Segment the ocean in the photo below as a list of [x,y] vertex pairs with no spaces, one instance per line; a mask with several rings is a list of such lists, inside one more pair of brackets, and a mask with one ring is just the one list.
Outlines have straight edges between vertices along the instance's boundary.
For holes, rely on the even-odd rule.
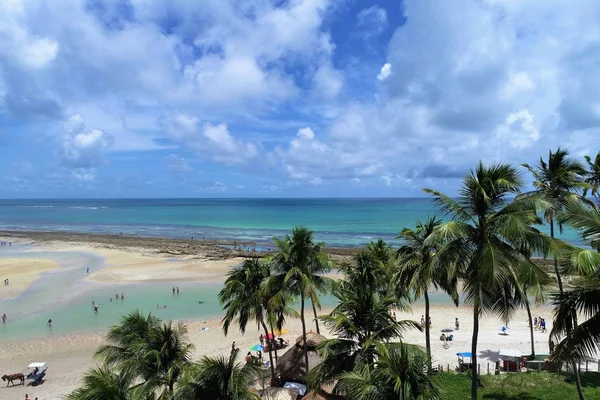
[[[267,243],[271,242],[273,237],[283,237],[295,226],[304,226],[314,231],[316,239],[332,246],[362,246],[379,237],[394,245],[400,244],[396,237],[403,227],[413,227],[417,218],[422,220],[439,212],[429,198],[380,198],[341,199],[122,199],[56,200],[0,200],[0,229],[11,230],[60,231],[135,235],[160,237],[220,239]],[[578,242],[576,233],[565,228],[562,238],[572,242]]]

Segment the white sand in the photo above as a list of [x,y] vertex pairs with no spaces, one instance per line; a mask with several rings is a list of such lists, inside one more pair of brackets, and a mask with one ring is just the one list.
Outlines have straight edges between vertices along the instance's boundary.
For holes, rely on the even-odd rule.
[[[0,261],[0,284],[0,298],[4,299],[16,297],[29,287],[39,277],[42,272],[58,269],[60,264],[48,260],[32,258],[2,258]],[[9,285],[5,286],[3,283],[5,279],[9,279]]]

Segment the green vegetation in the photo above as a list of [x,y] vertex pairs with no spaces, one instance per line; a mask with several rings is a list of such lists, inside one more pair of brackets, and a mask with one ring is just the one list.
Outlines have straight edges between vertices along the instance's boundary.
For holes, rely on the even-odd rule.
[[[568,378],[562,375],[543,372],[496,375],[484,375],[480,377],[484,387],[480,388],[477,399],[488,400],[562,400],[573,399],[577,397],[577,390],[573,382],[567,382]],[[445,400],[462,400],[470,398],[470,376],[450,373],[433,376],[433,380],[441,389],[441,398]],[[583,391],[586,398],[593,399],[600,398],[600,373],[588,373],[582,375]]]

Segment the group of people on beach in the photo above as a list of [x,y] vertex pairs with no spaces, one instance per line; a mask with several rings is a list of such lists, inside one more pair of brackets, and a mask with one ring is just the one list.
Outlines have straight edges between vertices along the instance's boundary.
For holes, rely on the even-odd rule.
[[546,326],[546,322],[544,318],[539,317],[535,317],[534,319],[533,326],[534,324],[534,329],[538,330],[543,333],[544,333],[547,331]]
[[4,280],[4,284],[5,286],[9,286],[9,279],[8,278]]
[[11,246],[12,244],[12,242],[2,241],[0,242],[0,246]]

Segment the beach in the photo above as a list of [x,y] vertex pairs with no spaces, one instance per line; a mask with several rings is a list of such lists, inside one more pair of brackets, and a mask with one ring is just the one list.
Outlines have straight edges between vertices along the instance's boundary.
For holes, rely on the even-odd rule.
[[[35,337],[23,338],[10,336],[11,321],[2,327],[0,334],[6,332],[8,336],[0,340],[0,356],[1,374],[23,372],[31,361],[48,362],[49,370],[46,381],[40,387],[1,387],[0,394],[1,399],[23,398],[26,393],[33,398],[58,398],[76,388],[86,370],[95,364],[92,358],[95,351],[104,341],[103,336],[107,326],[115,323],[117,316],[130,311],[139,304],[163,319],[181,320],[188,325],[189,341],[195,345],[194,357],[221,355],[227,355],[234,340],[244,356],[251,346],[258,343],[259,332],[252,323],[243,336],[234,326],[225,338],[220,326],[221,313],[216,297],[218,286],[213,285],[224,280],[230,267],[237,265],[244,260],[236,254],[215,256],[217,250],[201,251],[199,245],[196,253],[177,255],[163,252],[156,248],[133,246],[116,248],[94,241],[92,236],[86,236],[82,241],[73,236],[68,242],[59,240],[39,242],[24,235],[9,254],[2,254],[2,265],[19,265],[19,271],[26,270],[28,282],[35,282],[29,289],[16,294],[17,298],[9,301],[34,299],[42,285],[50,279],[61,279],[60,273],[76,277],[71,285],[79,289],[68,302],[59,303],[40,315],[30,316],[24,310],[22,319],[13,326],[18,327],[30,320],[36,321],[36,325],[22,325],[37,332]],[[431,335],[433,364],[452,368],[457,366],[456,352],[471,351],[472,313],[469,307],[455,307],[440,294],[431,309],[432,324]],[[494,367],[500,349],[517,349],[528,355],[530,351],[529,334],[526,311],[522,308],[510,321],[508,335],[501,335],[500,327],[505,323],[495,318],[484,317],[480,326],[478,353],[482,372]],[[56,331],[40,329],[47,315],[60,315],[55,319],[67,318],[79,309],[69,309],[76,306],[82,308],[82,318],[97,318],[97,326],[87,331],[74,324],[71,332],[57,324]],[[439,338],[442,328],[454,328],[454,318],[460,319],[460,330],[455,332],[449,348],[444,348]],[[419,321],[424,311],[421,302],[416,302],[411,313],[397,312],[397,319],[410,319]],[[290,319],[285,327],[290,331],[285,337],[293,343],[301,333],[300,320]],[[548,354],[548,333],[535,332],[536,353]],[[404,333],[405,342],[425,345],[424,333],[414,329]],[[551,310],[546,307],[533,307],[532,314],[546,319],[550,332]],[[95,299],[102,292],[102,305],[97,316],[92,313],[88,301],[92,293]],[[154,298],[142,298],[160,290],[164,304],[170,306],[165,310],[156,310]],[[108,300],[109,293],[120,293],[123,287],[127,288],[127,297],[124,301]],[[171,295],[171,289],[176,286],[183,288],[181,296]],[[197,305],[197,296],[204,296],[207,306]],[[328,312],[334,304],[330,302],[324,306],[322,313]],[[147,286],[149,290],[138,295],[133,288],[140,290]],[[60,307],[68,310],[61,318]],[[80,299],[85,299],[85,304],[74,304]],[[308,327],[314,329],[314,323],[307,322]],[[110,313],[112,319],[101,320]],[[165,244],[162,246],[180,246],[180,244]],[[92,265],[89,274],[86,265]],[[54,260],[59,260],[59,270]],[[204,243],[203,248],[211,247]]]

